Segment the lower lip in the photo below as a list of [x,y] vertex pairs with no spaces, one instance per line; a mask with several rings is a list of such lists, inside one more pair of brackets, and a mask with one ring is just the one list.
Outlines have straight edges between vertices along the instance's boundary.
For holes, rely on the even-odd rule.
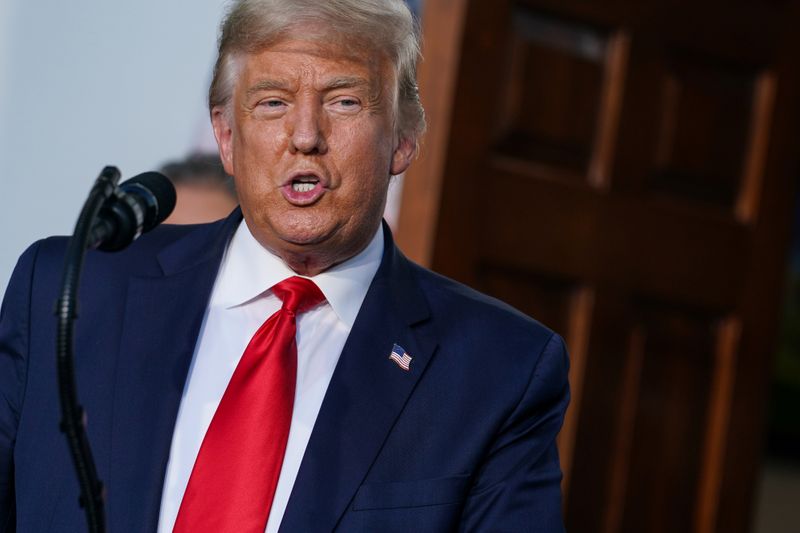
[[290,183],[280,188],[284,197],[290,204],[297,206],[305,206],[310,205],[318,201],[324,194],[325,190],[321,183],[316,183],[315,187],[309,191],[301,192],[295,191]]

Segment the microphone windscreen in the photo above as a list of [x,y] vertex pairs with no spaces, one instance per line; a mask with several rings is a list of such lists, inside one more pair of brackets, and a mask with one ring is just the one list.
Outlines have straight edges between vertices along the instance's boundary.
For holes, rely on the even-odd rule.
[[139,195],[144,197],[148,205],[143,228],[144,232],[148,231],[162,222],[170,215],[176,205],[176,191],[169,179],[161,173],[153,171],[149,171],[140,174],[121,184],[120,188],[125,192]]

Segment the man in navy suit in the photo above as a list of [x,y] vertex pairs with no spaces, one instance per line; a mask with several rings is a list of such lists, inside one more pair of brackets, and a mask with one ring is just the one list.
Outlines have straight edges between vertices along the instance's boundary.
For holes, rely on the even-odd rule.
[[[171,531],[175,526],[207,432],[257,329],[282,306],[275,285],[293,275],[312,280],[325,301],[296,316],[296,370],[290,426],[277,482],[257,527],[214,521],[207,531],[357,532],[430,531],[561,531],[560,470],[555,442],[568,401],[567,360],[562,338],[512,308],[415,265],[401,255],[381,219],[390,178],[407,170],[425,125],[415,82],[418,41],[411,16],[402,0],[243,0],[235,2],[223,23],[218,60],[210,93],[211,117],[226,172],[234,176],[242,208],[212,225],[160,227],[120,253],[90,252],[86,259],[75,343],[77,379],[98,471],[106,486],[109,527],[112,532]],[[54,356],[55,321],[52,315],[66,242],[55,237],[35,244],[22,255],[7,290],[0,318],[0,531],[79,531],[85,527],[66,444],[59,431]],[[222,515],[239,501],[202,508],[200,516]],[[223,451],[222,460],[247,465],[248,458]],[[211,481],[196,490],[224,492]]]

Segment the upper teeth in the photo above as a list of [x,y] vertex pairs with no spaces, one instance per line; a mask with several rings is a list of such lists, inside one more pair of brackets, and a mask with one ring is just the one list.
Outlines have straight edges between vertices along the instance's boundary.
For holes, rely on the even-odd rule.
[[295,192],[308,192],[314,189],[316,185],[315,183],[299,182],[293,182],[292,187]]

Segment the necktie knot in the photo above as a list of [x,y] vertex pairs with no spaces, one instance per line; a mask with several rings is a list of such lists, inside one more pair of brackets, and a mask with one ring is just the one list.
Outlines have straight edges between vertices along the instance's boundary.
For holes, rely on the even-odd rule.
[[273,287],[273,293],[283,301],[283,308],[292,314],[296,314],[304,312],[312,308],[325,300],[324,296],[320,290],[314,282],[308,279],[297,276],[293,276],[280,282]]

